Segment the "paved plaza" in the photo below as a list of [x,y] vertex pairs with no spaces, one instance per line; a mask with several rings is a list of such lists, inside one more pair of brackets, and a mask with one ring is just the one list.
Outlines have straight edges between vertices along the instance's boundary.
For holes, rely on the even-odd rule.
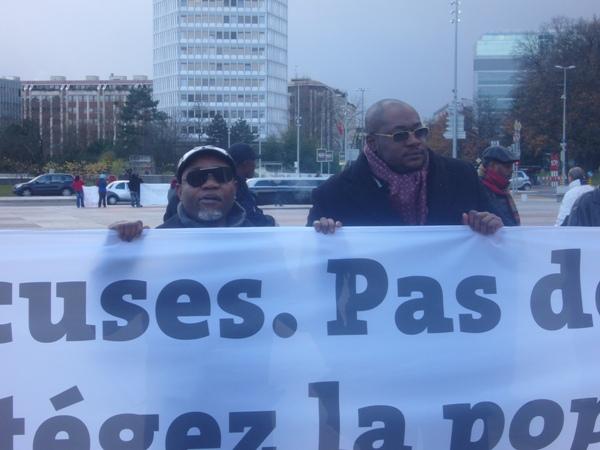
[[[162,217],[165,207],[153,207],[133,208],[128,205],[118,205],[100,209],[95,206],[77,209],[73,200],[60,198],[23,198],[9,197],[0,200],[0,229],[101,229],[118,220],[141,220],[150,227],[154,227],[162,223]],[[523,194],[519,193],[515,197],[521,216],[523,225],[536,226],[547,226],[554,225],[560,204],[556,200],[555,196],[539,193],[533,193]],[[309,206],[267,206],[263,208],[266,213],[274,216],[280,226],[304,226]]]

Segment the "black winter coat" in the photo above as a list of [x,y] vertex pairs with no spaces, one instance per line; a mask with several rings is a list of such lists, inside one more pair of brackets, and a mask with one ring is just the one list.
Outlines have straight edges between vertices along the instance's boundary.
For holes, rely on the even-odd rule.
[[490,208],[489,212],[493,213],[501,218],[504,225],[507,226],[517,226],[517,223],[508,199],[507,196],[499,195],[487,188],[483,185],[484,192],[486,193],[489,203]]
[[[312,225],[313,221],[325,217],[341,221],[344,226],[383,226],[406,225],[390,204],[388,187],[381,181],[376,179],[372,173],[365,155],[361,153],[357,161],[313,191],[313,206],[309,213],[307,225]],[[462,225],[462,214],[471,210],[489,211],[489,204],[474,168],[465,162],[440,156],[429,150],[429,161],[427,181],[427,199],[428,213],[425,225]]]
[[568,218],[568,226],[600,226],[600,189],[595,189],[595,190],[584,194],[578,198],[572,208]]

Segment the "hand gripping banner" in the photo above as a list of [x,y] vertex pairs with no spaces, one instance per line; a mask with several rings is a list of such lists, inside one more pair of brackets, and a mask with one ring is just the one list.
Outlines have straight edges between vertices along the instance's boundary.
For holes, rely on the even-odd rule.
[[149,230],[132,243],[120,242],[113,231],[0,231],[0,449],[69,450],[215,449],[260,450],[386,450],[575,449],[600,448],[600,356],[600,271],[600,231],[595,229],[549,228],[504,229],[490,238],[460,227],[346,228],[329,237],[305,228],[185,230]]

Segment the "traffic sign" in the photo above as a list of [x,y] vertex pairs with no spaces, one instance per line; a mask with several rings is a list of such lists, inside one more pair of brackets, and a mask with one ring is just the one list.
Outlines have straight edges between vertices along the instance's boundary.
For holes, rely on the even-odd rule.
[[316,149],[316,162],[320,163],[325,162],[333,162],[333,152],[334,151],[323,148],[320,148]]

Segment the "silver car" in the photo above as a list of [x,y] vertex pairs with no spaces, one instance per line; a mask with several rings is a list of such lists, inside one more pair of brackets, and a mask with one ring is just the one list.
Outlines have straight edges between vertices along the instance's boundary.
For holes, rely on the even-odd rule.
[[[512,177],[510,181],[510,186],[512,189],[514,185],[518,190],[530,190],[532,186],[532,182],[526,173],[522,170],[518,170]],[[515,185],[516,182],[516,187]]]
[[130,202],[131,198],[130,191],[128,186],[129,180],[118,180],[108,184],[107,189],[107,204],[114,205],[120,202]]

